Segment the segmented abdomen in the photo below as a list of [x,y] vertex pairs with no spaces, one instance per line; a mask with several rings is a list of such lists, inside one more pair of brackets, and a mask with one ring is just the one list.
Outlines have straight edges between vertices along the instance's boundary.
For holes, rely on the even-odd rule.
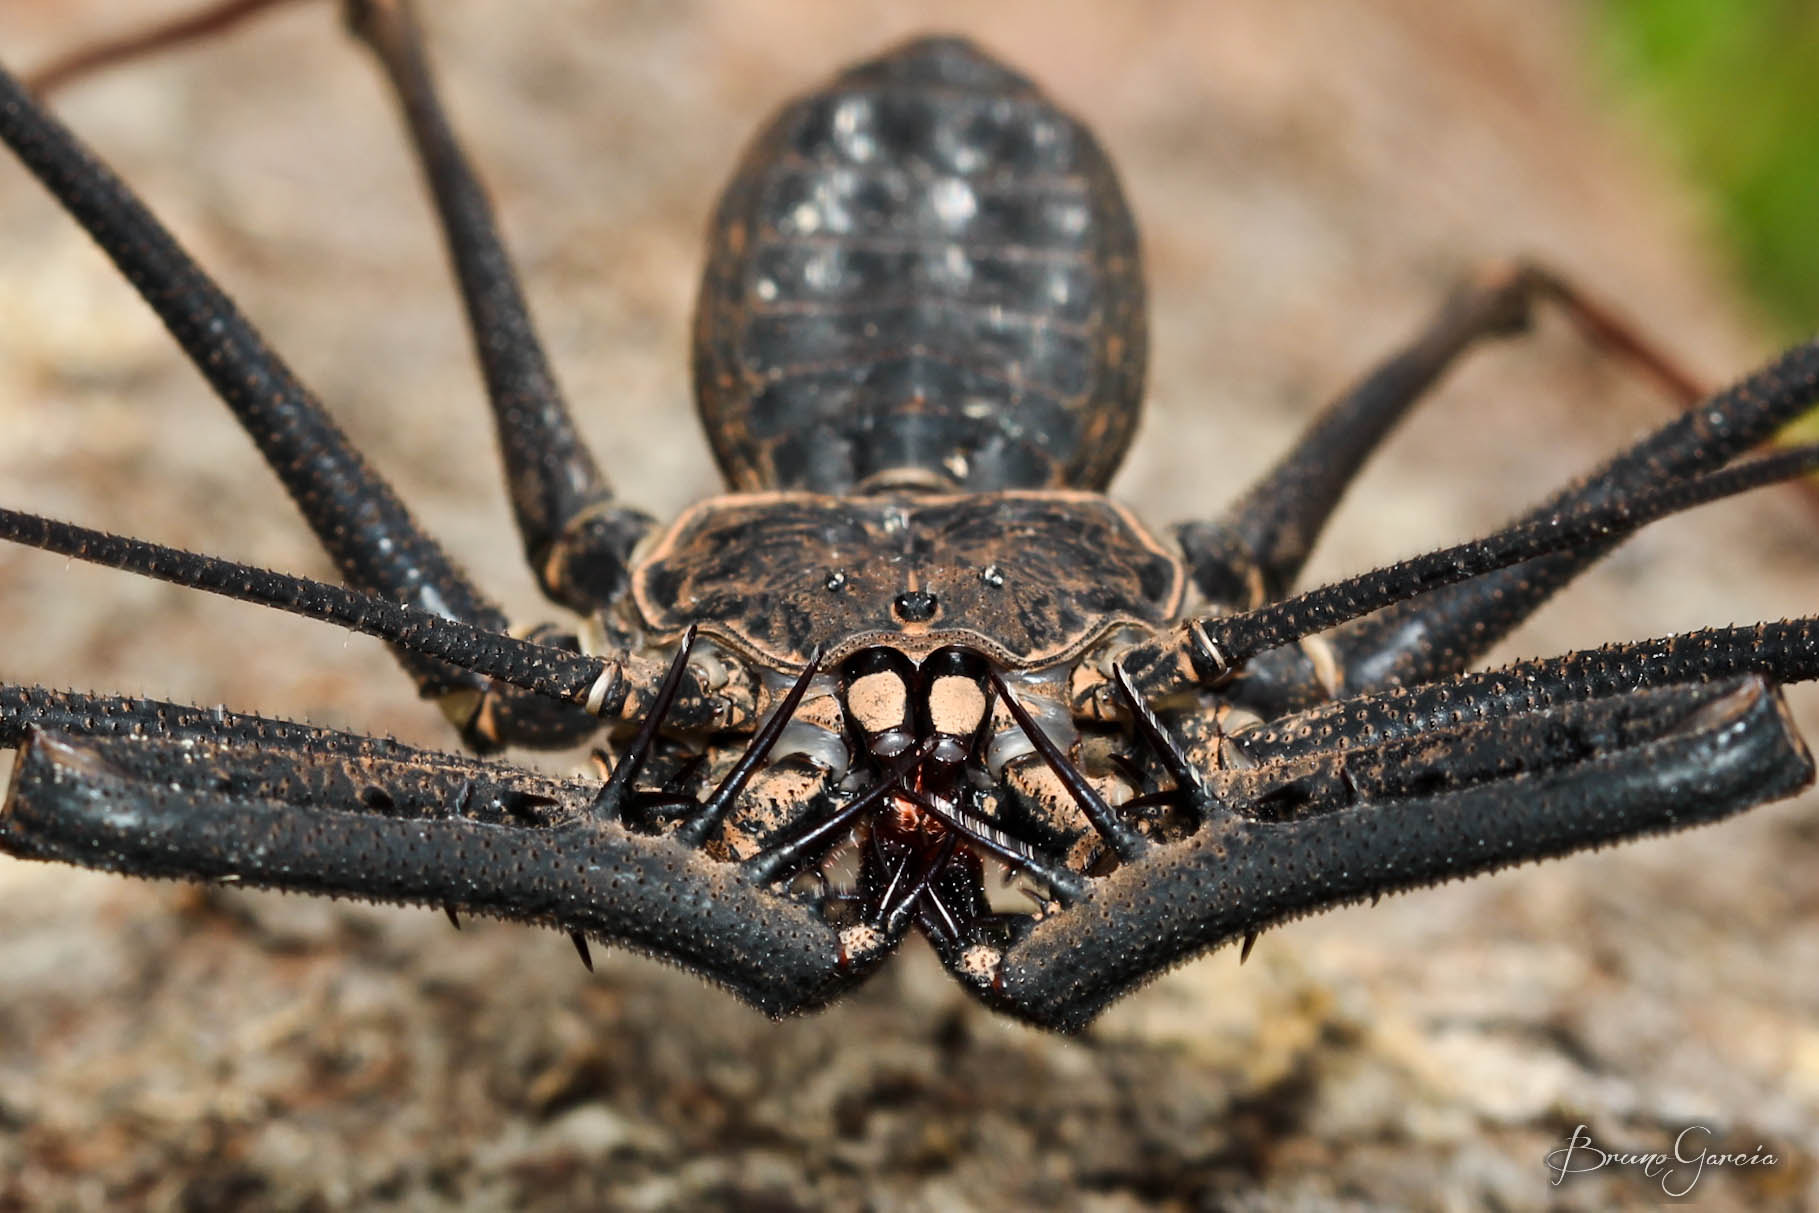
[[793,488],[836,493],[895,481],[978,490],[1014,487],[1105,487],[1131,438],[1140,402],[1146,352],[1145,314],[1135,229],[1111,167],[1091,134],[1020,77],[963,40],[942,38],[907,43],[787,107],[759,136],[720,201],[696,322],[695,369],[699,408],[722,469],[734,489]]

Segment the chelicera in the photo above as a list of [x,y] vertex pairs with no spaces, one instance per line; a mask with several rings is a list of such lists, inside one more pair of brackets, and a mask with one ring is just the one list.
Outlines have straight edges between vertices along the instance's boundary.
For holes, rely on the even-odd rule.
[[[1819,347],[1808,345],[1707,399],[1671,363],[1554,274],[1518,263],[1473,278],[1412,341],[1332,403],[1298,444],[1219,517],[1158,536],[1104,495],[1138,422],[1147,344],[1137,234],[1110,165],[1089,132],[1020,76],[966,41],[934,37],[898,46],[789,105],[762,131],[721,199],[697,316],[695,374],[702,420],[730,489],[664,528],[612,496],[554,384],[481,191],[442,114],[407,6],[371,0],[347,7],[401,99],[468,305],[524,548],[545,592],[579,621],[513,633],[225,297],[127,190],[10,78],[0,93],[0,135],[134,282],[258,444],[348,583],[317,583],[5,510],[5,538],[324,619],[381,637],[471,748],[595,746],[597,770],[574,778],[260,717],[130,698],[0,686],[0,739],[19,749],[0,849],[120,872],[422,904],[543,924],[672,960],[777,1016],[823,1005],[871,974],[912,930],[924,935],[962,986],[1004,1013],[1067,1031],[1167,967],[1295,916],[1445,879],[1715,819],[1797,791],[1813,774],[1776,687],[1819,675],[1819,625],[1812,619],[1703,631],[1471,673],[1481,653],[1632,530],[1657,517],[1813,468],[1813,447],[1739,460],[1819,397]],[[1327,517],[1364,459],[1447,366],[1478,342],[1517,334],[1544,301],[1695,406],[1492,536],[1301,593],[1291,590]]]

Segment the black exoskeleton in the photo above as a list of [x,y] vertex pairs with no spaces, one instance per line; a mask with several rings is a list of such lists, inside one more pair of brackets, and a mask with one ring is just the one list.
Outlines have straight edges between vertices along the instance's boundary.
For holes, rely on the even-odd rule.
[[1049,488],[1105,489],[1135,431],[1148,350],[1136,230],[1111,167],[1089,131],[1042,96],[1029,82],[959,39],[931,38],[852,69],[824,89],[784,107],[751,146],[715,212],[695,331],[695,382],[703,423],[726,480],[738,492],[777,489],[839,494],[903,487],[983,492]]
[[1291,590],[1331,510],[1364,460],[1447,366],[1480,341],[1519,333],[1543,301],[1692,404],[1702,394],[1666,359],[1556,276],[1525,263],[1485,271],[1413,340],[1334,402],[1293,449],[1219,518],[1158,537],[1103,494],[1135,432],[1148,344],[1136,230],[1108,161],[1089,132],[1018,75],[963,40],[933,37],[900,45],[786,107],[758,136],[717,208],[696,323],[695,376],[702,421],[730,489],[664,528],[615,499],[569,418],[476,179],[445,121],[404,0],[349,0],[348,13],[400,98],[466,300],[524,549],[547,595],[582,618],[517,634],[351,446],[325,410],[131,193],[19,86],[0,75],[0,136],[132,281],[245,427],[336,562],[346,585],[328,585],[0,509],[0,537],[297,612],[381,637],[476,750],[599,743],[597,772],[571,778],[282,721],[137,699],[0,685],[0,742],[19,748],[0,850],[110,870],[428,905],[549,925],[685,965],[775,1016],[827,1004],[918,929],[965,988],[1009,1015],[1068,1031],[1167,967],[1298,914],[1724,816],[1803,788],[1814,772],[1776,687],[1819,676],[1819,618],[1716,629],[1469,673],[1486,649],[1623,538],[1652,519],[1813,469],[1815,447],[1738,460],[1819,399],[1819,345],[1805,345],[1678,417],[1496,534],[1299,594]]

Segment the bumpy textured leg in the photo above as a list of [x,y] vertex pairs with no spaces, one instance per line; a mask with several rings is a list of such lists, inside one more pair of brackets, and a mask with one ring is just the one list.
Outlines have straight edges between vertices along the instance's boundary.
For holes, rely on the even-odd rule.
[[[257,444],[348,582],[374,593],[487,628],[502,630],[506,621],[419,526],[385,480],[367,465],[324,409],[228,299],[129,190],[9,76],[0,71],[0,136],[63,206],[85,228],[159,316],[185,352]],[[425,694],[483,685],[473,676],[412,654],[399,657]]]
[[1177,530],[1198,584],[1210,600],[1235,607],[1253,606],[1281,597],[1294,582],[1338,500],[1369,455],[1457,359],[1482,340],[1525,332],[1536,301],[1554,300],[1594,342],[1634,362],[1687,404],[1700,398],[1702,390],[1668,358],[1556,274],[1530,263],[1491,267],[1449,301],[1417,337],[1327,408],[1276,467],[1248,490],[1218,523],[1188,523]]
[[1191,683],[1237,675],[1240,683],[1227,689],[1230,696],[1272,717],[1301,706],[1300,690],[1291,680],[1272,689],[1286,694],[1280,703],[1265,699],[1253,678],[1252,661],[1277,655],[1294,642],[1420,595],[1554,554],[1607,546],[1650,522],[1710,502],[1819,471],[1819,444],[1803,444],[1732,464],[1717,470],[1632,490],[1606,500],[1586,502],[1561,513],[1518,521],[1482,538],[1404,559],[1246,611],[1192,620],[1171,634],[1127,651],[1121,659],[1134,684],[1151,697],[1164,697]]
[[630,551],[653,521],[640,511],[613,503],[609,488],[577,431],[538,338],[487,198],[445,117],[423,50],[421,31],[406,0],[348,0],[348,24],[375,52],[402,108],[416,152],[433,197],[460,288],[493,411],[511,499],[528,558],[547,595],[583,614],[602,609],[624,592]]
[[[0,508],[0,542],[14,542],[177,584],[275,608],[378,637],[400,651],[493,680],[486,700],[503,699],[502,689],[515,691],[514,700],[589,720],[625,714],[642,720],[663,669],[647,658],[617,654],[587,656],[566,645],[547,644],[471,624],[365,592]],[[731,680],[716,692],[704,686],[692,673],[670,719],[679,726],[699,730],[738,727],[751,707]]]
[[216,708],[186,706],[153,699],[56,691],[34,686],[0,685],[0,748],[19,748],[33,728],[74,737],[142,737],[174,739],[195,738],[221,744],[270,745],[302,751],[356,755],[397,756],[409,753],[409,747],[387,739],[340,732]]
[[[1125,653],[1122,659],[1135,684],[1150,698],[1165,697],[1191,684],[1237,678],[1225,691],[1230,699],[1267,718],[1299,710],[1331,695],[1432,681],[1460,672],[1563,585],[1641,525],[1674,512],[1809,472],[1819,451],[1806,445],[1737,463],[1734,458],[1819,403],[1819,342],[1800,346],[1636,444],[1583,481],[1491,535],[1384,567],[1239,613],[1194,620]],[[1328,629],[1326,668],[1319,671],[1294,641]]]
[[[1342,701],[1308,717],[1282,720],[1260,741],[1241,740],[1261,765],[1245,771],[1215,773],[1204,792],[1187,793],[1201,819],[1199,829],[1090,880],[1085,895],[1046,916],[999,954],[958,956],[951,968],[984,1002],[1044,1026],[1076,1031],[1127,990],[1196,953],[1295,917],[1387,893],[1717,819],[1793,792],[1812,779],[1812,762],[1793,732],[1777,690],[1750,674],[1707,685],[1669,685],[1641,692],[1609,687],[1656,658],[1647,645],[1614,656],[1622,671],[1599,668],[1608,654],[1577,654],[1536,669],[1419,689],[1423,692]],[[1743,645],[1725,655],[1746,662]]]
[[872,965],[849,963],[840,936],[809,903],[771,891],[783,867],[769,856],[746,866],[718,861],[670,836],[637,833],[620,820],[621,797],[603,797],[601,785],[284,722],[163,703],[65,695],[36,688],[0,688],[0,740],[21,745],[9,799],[0,811],[0,850],[20,857],[64,862],[136,876],[204,880],[441,908],[542,924],[656,955],[700,973],[774,1016],[821,1005],[868,974]]
[[[1556,592],[1610,550],[1612,542],[1601,542],[1533,561],[1427,594],[1335,630],[1330,637],[1342,686],[1352,691],[1429,681],[1463,671]],[[1525,521],[1540,521],[1717,468],[1772,436],[1781,427],[1819,403],[1819,341],[1793,348],[1774,362],[1643,439],[1578,484],[1560,492],[1523,517]]]
[[[386,483],[363,462],[328,416],[225,297],[130,194],[64,131],[7,82],[4,137],[134,282],[255,439],[346,576],[354,585],[491,630],[503,630],[506,622],[416,525]],[[495,409],[514,504],[532,559],[551,594],[586,611],[604,605],[624,587],[624,558],[649,519],[616,506],[579,441],[544,359],[482,193],[440,115],[408,12],[393,4],[350,4],[350,15],[386,65],[402,100],[438,199]],[[485,751],[511,744],[565,748],[586,739],[597,726],[589,715],[563,703],[486,681],[415,653],[394,650],[424,693],[437,695],[471,747]],[[206,33],[247,14],[232,5],[82,57],[62,74]],[[578,648],[575,638],[547,628],[538,637],[545,643]]]

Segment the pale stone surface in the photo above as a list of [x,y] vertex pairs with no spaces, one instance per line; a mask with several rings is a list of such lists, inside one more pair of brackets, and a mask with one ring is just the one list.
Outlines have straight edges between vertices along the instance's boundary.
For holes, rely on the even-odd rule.
[[[1819,855],[1812,802],[1762,810],[1722,827],[1388,901],[1269,933],[1242,970],[1229,952],[1187,966],[1120,1005],[1080,1041],[1047,1039],[975,1011],[920,953],[824,1016],[773,1026],[684,975],[610,953],[589,978],[560,936],[479,923],[455,936],[439,915],[152,886],[0,860],[0,1208],[690,1208],[744,1194],[763,1207],[1016,1208],[1643,1206],[1661,1195],[1645,1178],[1608,1171],[1551,1189],[1541,1160],[1582,1122],[1606,1148],[1659,1149],[1686,1123],[1714,1126],[1727,1148],[1772,1147],[1783,1165],[1702,1179],[1708,1200],[1762,1207],[1812,1201],[1819,1132],[1819,908],[1809,875]],[[668,515],[715,486],[687,401],[686,323],[709,203],[760,114],[843,63],[921,28],[972,31],[1094,123],[1121,166],[1145,229],[1156,316],[1153,406],[1117,491],[1157,524],[1211,511],[1284,447],[1310,410],[1413,328],[1468,266],[1515,251],[1544,254],[1626,309],[1715,381],[1767,354],[1715,272],[1693,210],[1582,79],[1572,5],[1514,1],[1187,4],[511,4],[446,0],[431,6],[441,75],[502,210],[555,358],[597,449],[628,497]],[[304,4],[231,38],[74,89],[58,104],[216,272],[458,557],[523,620],[542,616],[509,526],[457,311],[392,113],[326,4]],[[298,571],[328,568],[250,447],[87,242],[10,163],[0,167],[0,458],[6,502]],[[0,672],[10,678],[228,704],[447,744],[447,735],[371,641],[31,553],[0,550]],[[1331,575],[1488,527],[1664,414],[1663,404],[1548,318],[1534,340],[1483,354],[1453,378],[1361,482],[1318,562]],[[1519,634],[1511,656],[1811,610],[1819,568],[1811,507],[1784,491],[1651,531]],[[121,5],[0,6],[0,55],[26,65],[120,20]]]

